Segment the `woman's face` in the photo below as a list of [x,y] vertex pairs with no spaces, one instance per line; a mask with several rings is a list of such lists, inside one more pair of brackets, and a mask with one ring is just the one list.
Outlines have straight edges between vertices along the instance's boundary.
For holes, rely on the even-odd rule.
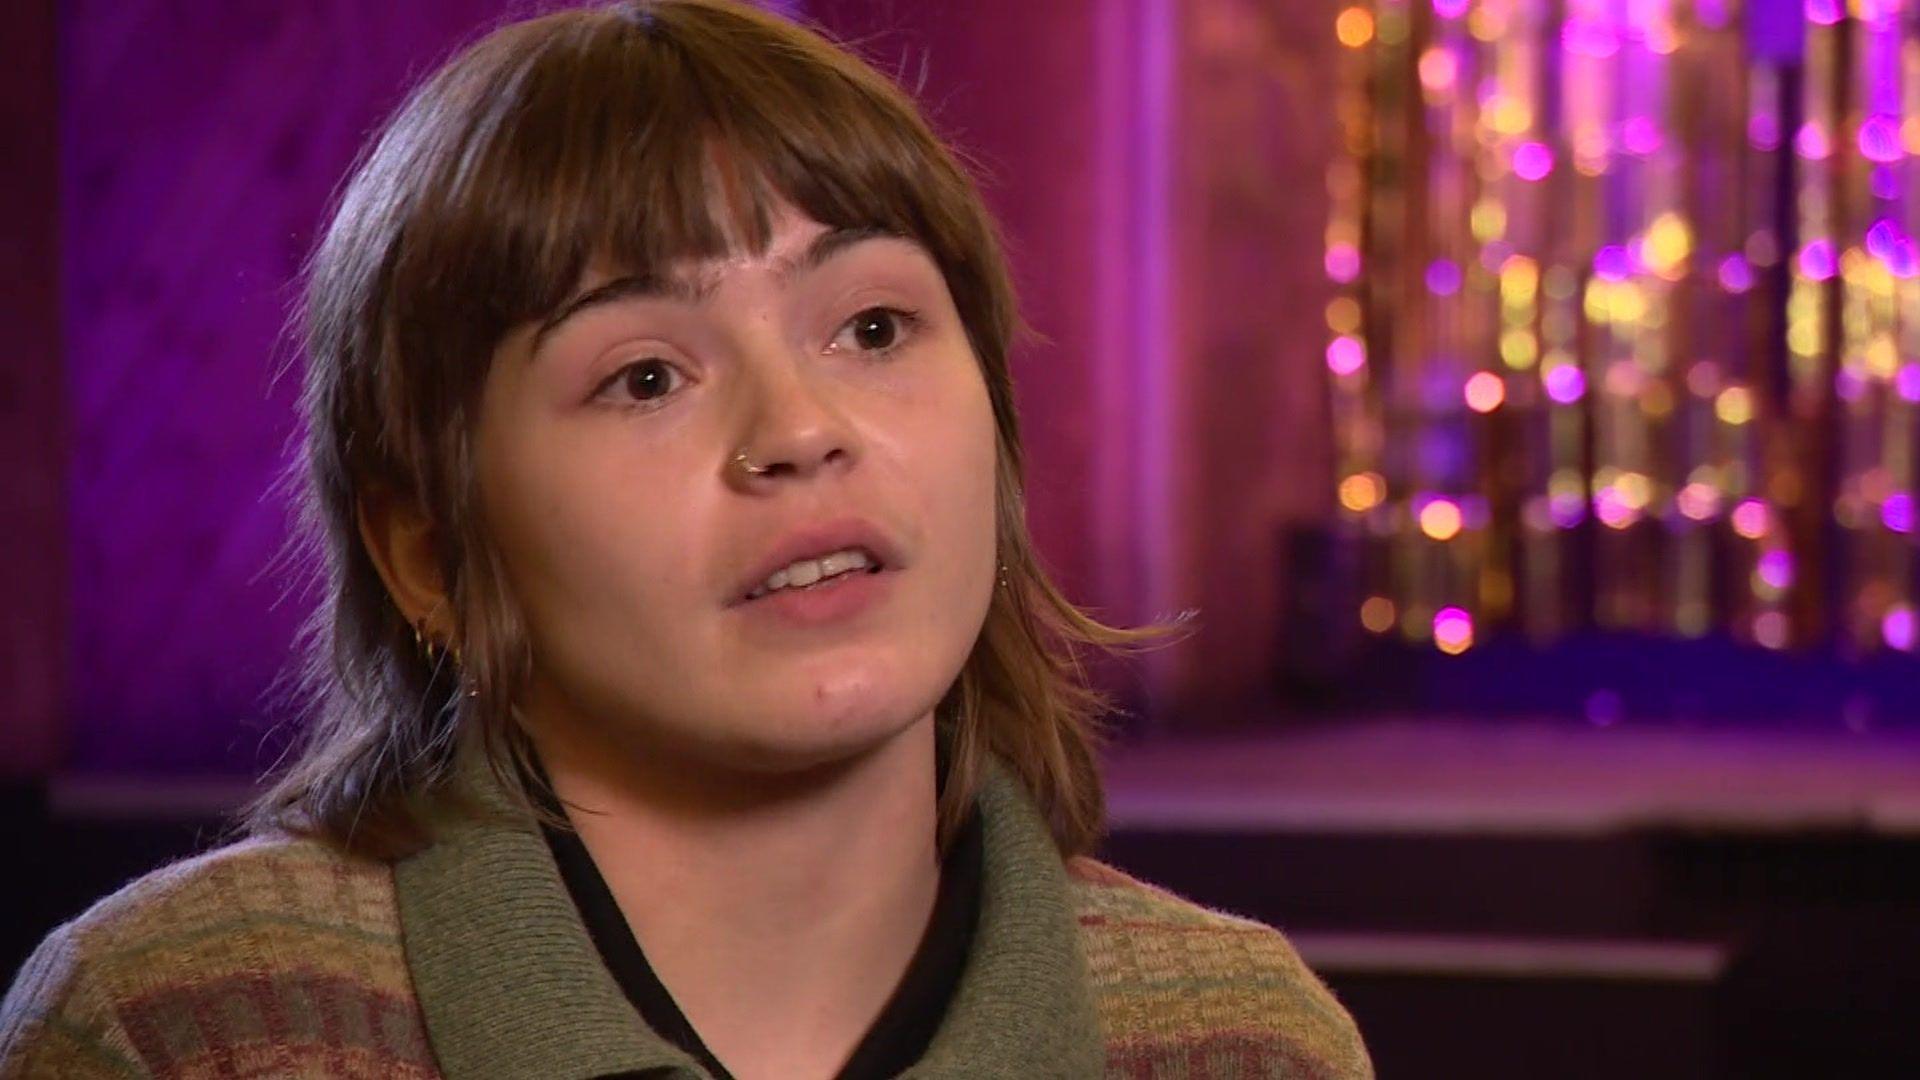
[[[476,434],[482,513],[524,614],[535,670],[520,710],[536,732],[727,768],[769,773],[823,764],[867,750],[927,717],[956,678],[980,631],[995,587],[995,427],[982,375],[941,273],[921,246],[895,237],[838,233],[783,207],[766,252],[676,265],[663,280],[610,288],[545,328],[520,326],[500,346],[488,375]],[[822,583],[800,595],[740,601],[785,538],[848,519],[867,522],[892,550],[885,572]],[[580,297],[620,279],[617,269],[592,267],[572,295]],[[750,476],[731,461],[743,449],[764,475]]]

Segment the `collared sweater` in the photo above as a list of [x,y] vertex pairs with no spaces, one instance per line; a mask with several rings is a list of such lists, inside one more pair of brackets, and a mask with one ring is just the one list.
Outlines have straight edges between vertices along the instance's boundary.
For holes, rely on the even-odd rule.
[[[688,1055],[646,1026],[599,958],[534,820],[513,812],[497,789],[480,795],[494,813],[443,822],[431,846],[394,864],[352,857],[314,840],[259,836],[174,864],[138,879],[53,932],[29,958],[0,1007],[0,1077],[341,1077],[707,1080],[709,1074]],[[979,919],[963,977],[927,1052],[903,1078],[1371,1078],[1371,1063],[1351,1017],[1275,928],[1204,907],[1085,856],[1062,859],[1037,808],[1005,763],[989,758],[978,793],[985,853]]]

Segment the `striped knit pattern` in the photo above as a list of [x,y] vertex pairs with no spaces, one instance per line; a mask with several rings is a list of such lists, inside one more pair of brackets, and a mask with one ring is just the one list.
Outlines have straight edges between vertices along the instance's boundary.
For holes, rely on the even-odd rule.
[[1351,1017],[1278,930],[1253,920],[1208,909],[1083,856],[1068,861],[1082,944],[1106,1038],[1108,1076],[1160,1080],[1220,1077],[1294,1077],[1315,1080],[1369,1076],[1372,1068]]
[[[0,1077],[438,1077],[401,945],[392,873],[384,864],[352,860],[310,841],[250,840],[165,868],[136,881],[51,935],[25,966],[0,1009]],[[1256,922],[1205,909],[1086,857],[1067,864],[1084,951],[1107,1045],[1107,1076],[1135,1078],[1363,1078],[1373,1074],[1351,1019],[1278,932]]]
[[437,1076],[400,946],[390,870],[382,864],[347,859],[314,842],[252,840],[172,865],[130,884],[51,936],[26,964],[0,1011],[0,1077],[156,1076],[163,1077],[303,1076],[424,1078]]

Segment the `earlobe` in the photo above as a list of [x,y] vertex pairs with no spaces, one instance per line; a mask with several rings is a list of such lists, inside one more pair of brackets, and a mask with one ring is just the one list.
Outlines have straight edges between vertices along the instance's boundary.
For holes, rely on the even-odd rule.
[[409,501],[376,491],[360,498],[357,519],[362,542],[402,617],[417,628],[426,620],[426,632],[443,639],[451,630],[439,622],[446,605],[445,591],[439,574],[434,531],[427,516]]

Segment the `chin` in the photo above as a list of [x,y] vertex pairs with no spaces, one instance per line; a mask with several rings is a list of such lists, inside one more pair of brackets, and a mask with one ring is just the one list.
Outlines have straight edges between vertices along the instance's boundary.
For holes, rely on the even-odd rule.
[[[856,715],[826,715],[774,709],[760,715],[760,722],[743,731],[722,750],[728,762],[736,768],[763,773],[791,773],[832,766],[871,753],[908,731],[929,713],[924,709],[887,710],[862,707]],[[764,723],[769,714],[780,718],[772,726]]]

